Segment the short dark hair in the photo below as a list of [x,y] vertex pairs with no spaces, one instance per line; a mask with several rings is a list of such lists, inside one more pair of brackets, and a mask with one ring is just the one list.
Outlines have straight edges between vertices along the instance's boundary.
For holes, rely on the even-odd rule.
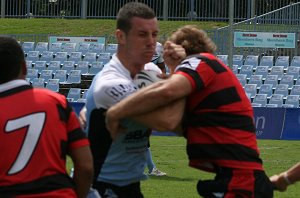
[[131,19],[134,17],[139,17],[145,19],[152,19],[156,17],[155,13],[154,12],[150,7],[145,4],[137,2],[130,2],[126,4],[119,10],[119,11],[117,15],[117,29],[119,29],[123,31],[127,34],[131,28]]
[[14,79],[16,79],[20,74],[22,65],[23,63],[24,65],[25,61],[24,53],[21,46],[14,38],[6,36],[0,36],[0,84],[2,84]]

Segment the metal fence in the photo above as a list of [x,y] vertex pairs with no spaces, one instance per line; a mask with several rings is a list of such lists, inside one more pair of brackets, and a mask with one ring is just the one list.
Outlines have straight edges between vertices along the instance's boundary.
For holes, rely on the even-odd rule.
[[[105,19],[115,19],[118,10],[126,3],[134,0],[1,0],[0,8],[1,10],[1,17],[14,18],[27,18],[31,17],[42,18],[72,18]],[[160,20],[196,20],[200,21],[205,20],[213,20],[228,21],[229,0],[135,0],[146,4],[153,8]],[[248,19],[255,16],[258,16],[285,6],[295,2],[300,2],[300,0],[236,0],[234,8],[234,19],[236,22]]]
[[235,23],[231,33],[229,27],[224,27],[217,30],[208,32],[210,36],[216,43],[218,47],[217,54],[228,54],[229,50],[233,43],[229,43],[229,35],[234,33],[238,31],[243,32],[261,32],[284,33],[296,33],[296,39],[295,48],[275,48],[253,47],[233,47],[233,54],[252,55],[272,55],[276,57],[279,56],[289,56],[291,57],[296,55],[299,56],[300,52],[300,2],[294,3],[284,7],[259,16],[254,17],[241,22]]

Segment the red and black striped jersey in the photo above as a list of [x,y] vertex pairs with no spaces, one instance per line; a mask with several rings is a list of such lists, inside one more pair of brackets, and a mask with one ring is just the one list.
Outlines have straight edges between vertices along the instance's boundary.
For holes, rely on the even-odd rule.
[[59,192],[58,198],[65,194],[65,197],[76,197],[73,182],[67,174],[66,167],[66,156],[70,150],[90,145],[82,130],[75,113],[72,108],[63,95],[45,89],[33,88],[25,81],[19,80],[15,80],[0,86],[0,148],[1,152],[0,159],[0,195],[14,193],[18,195],[41,193],[47,197],[47,191],[51,195],[55,195],[55,191]]
[[176,74],[184,75],[190,81],[192,88],[192,92],[187,98],[185,123],[186,129],[185,133],[187,140],[187,151],[190,162],[190,166],[209,171],[214,171],[214,166],[244,169],[251,169],[262,170],[262,161],[260,158],[256,138],[256,131],[254,123],[253,110],[250,102],[243,88],[233,72],[223,63],[213,55],[208,53],[203,53],[186,58],[176,69]]

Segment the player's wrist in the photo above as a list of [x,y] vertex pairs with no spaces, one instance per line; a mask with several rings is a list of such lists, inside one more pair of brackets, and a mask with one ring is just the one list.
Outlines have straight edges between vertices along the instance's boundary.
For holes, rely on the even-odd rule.
[[287,186],[292,185],[290,184],[294,184],[293,183],[290,179],[287,173],[288,172],[284,172],[279,175],[279,176],[282,182]]

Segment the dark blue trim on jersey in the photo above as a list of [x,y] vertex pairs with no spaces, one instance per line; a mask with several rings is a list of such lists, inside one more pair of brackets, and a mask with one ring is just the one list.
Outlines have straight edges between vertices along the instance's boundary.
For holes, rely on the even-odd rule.
[[19,92],[31,89],[34,88],[30,85],[24,85],[11,89],[1,92],[0,93],[0,99],[1,97],[5,97],[11,95],[12,95]]
[[73,181],[68,175],[62,174],[55,174],[57,175],[52,175],[40,178],[30,182],[17,184],[9,186],[0,186],[0,197],[13,197],[17,195],[26,195],[42,193],[66,188],[70,188],[75,189],[75,185]]
[[105,121],[105,117],[104,113],[106,112],[106,109],[93,109],[90,115],[89,124],[88,138],[90,142],[91,151],[93,156],[94,168],[94,182],[96,182],[97,178],[101,171],[102,166],[108,154],[110,147],[112,143],[112,139],[109,132],[106,128]]

